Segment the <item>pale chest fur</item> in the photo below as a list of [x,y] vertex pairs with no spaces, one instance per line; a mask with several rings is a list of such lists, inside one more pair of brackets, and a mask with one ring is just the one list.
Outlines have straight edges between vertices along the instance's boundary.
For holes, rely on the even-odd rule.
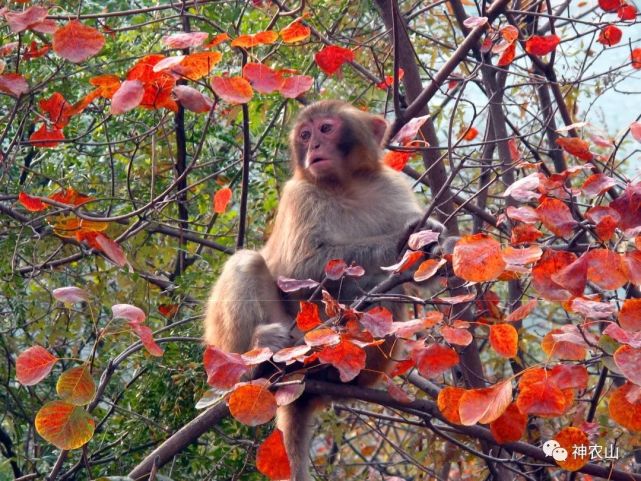
[[[341,258],[348,262],[353,261],[364,267],[369,274],[380,271],[378,267],[394,263],[398,241],[409,225],[420,218],[421,208],[406,181],[396,172],[387,169],[379,174],[354,185],[347,191],[323,191],[300,180],[292,180],[285,186],[272,237],[263,250],[263,254],[272,273],[277,276],[320,279],[325,262],[333,258]],[[274,245],[273,238],[284,240],[279,247]]]

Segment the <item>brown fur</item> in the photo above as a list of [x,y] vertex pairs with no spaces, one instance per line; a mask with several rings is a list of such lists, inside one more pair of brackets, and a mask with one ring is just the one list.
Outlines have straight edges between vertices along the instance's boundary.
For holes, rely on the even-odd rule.
[[[298,307],[298,298],[309,292],[284,300],[274,281],[279,276],[300,279],[310,278],[320,280],[327,260],[340,258],[349,263],[353,261],[365,268],[366,277],[359,281],[361,289],[369,289],[386,276],[380,267],[396,262],[398,240],[408,226],[420,219],[421,209],[408,184],[401,174],[380,163],[380,146],[384,139],[385,122],[382,118],[358,110],[344,102],[326,101],[313,104],[301,112],[290,137],[294,175],[285,185],[271,236],[260,252],[244,250],[236,253],[228,260],[210,296],[205,317],[205,342],[228,351],[244,352],[255,346],[266,346],[277,350],[292,343],[290,328]],[[314,403],[306,399],[278,409],[277,424],[284,434],[285,443],[292,466],[292,481],[309,481],[308,456]],[[319,177],[305,167],[313,147],[302,148],[299,132],[302,125],[324,117],[336,120],[341,141],[352,142],[349,154],[331,160],[331,172]],[[339,292],[330,292],[343,303],[350,304],[360,292],[353,283],[345,282]],[[315,142],[315,146],[324,152],[324,156],[338,157],[338,144]],[[385,370],[383,356],[368,355],[368,369]],[[403,309],[395,307],[395,320],[403,320]],[[372,376],[361,377],[361,382],[372,382]]]

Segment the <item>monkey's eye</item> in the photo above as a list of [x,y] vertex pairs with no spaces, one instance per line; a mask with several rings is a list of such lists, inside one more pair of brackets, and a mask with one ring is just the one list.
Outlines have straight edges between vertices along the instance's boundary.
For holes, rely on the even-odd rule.
[[305,131],[301,131],[299,135],[302,141],[308,141],[311,137],[311,132],[307,130],[303,130]]
[[333,127],[333,125],[329,123],[325,123],[321,125],[320,131],[323,133],[328,133],[332,131]]

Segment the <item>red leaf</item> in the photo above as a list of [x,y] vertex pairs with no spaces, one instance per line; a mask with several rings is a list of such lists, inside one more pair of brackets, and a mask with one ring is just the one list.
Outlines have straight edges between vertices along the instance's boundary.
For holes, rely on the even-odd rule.
[[212,346],[207,346],[204,355],[203,362],[207,375],[207,383],[212,386],[219,389],[228,389],[238,383],[243,375],[249,371],[249,368],[243,360],[240,354],[234,353],[227,353]]
[[512,25],[508,25],[500,28],[500,33],[504,40],[510,43],[514,43],[518,39],[519,33],[518,29]]
[[622,0],[598,0],[599,5],[604,11],[608,12],[612,12],[617,11],[617,10],[622,3]]
[[559,37],[555,35],[539,36],[535,35],[526,41],[525,47],[527,52],[532,55],[539,56],[543,56],[548,54],[554,51],[556,47],[560,42]]
[[144,311],[136,306],[129,304],[116,304],[111,307],[113,319],[124,319],[129,321],[132,323],[139,324],[144,322],[146,318],[146,315]]
[[516,402],[520,412],[526,415],[555,416],[563,414],[567,406],[567,401],[565,395],[552,379],[545,369],[539,368],[531,368],[524,372],[519,381],[519,392]]
[[84,408],[62,401],[57,400],[46,403],[37,413],[35,419],[35,426],[38,433],[46,440],[58,448],[64,450],[69,450],[76,449],[84,445],[92,438],[95,427],[95,422]]
[[527,416],[521,413],[516,404],[515,403],[510,404],[502,415],[490,424],[491,433],[499,444],[518,441],[524,434],[527,422]]
[[306,333],[304,337],[305,342],[308,346],[313,347],[329,345],[335,345],[339,343],[341,339],[339,334],[331,328],[319,328]]
[[296,98],[305,92],[306,92],[312,87],[314,80],[311,76],[303,75],[296,75],[285,78],[279,89],[280,93],[287,98]]
[[119,88],[121,83],[120,79],[116,75],[110,74],[104,74],[89,79],[89,82],[100,90],[100,96],[106,98],[111,99],[115,93]]
[[254,89],[260,93],[269,94],[279,89],[282,85],[284,81],[283,77],[281,73],[273,70],[267,66],[261,63],[253,63],[249,62],[243,68],[243,76],[250,81]]
[[50,49],[52,47],[48,44],[44,44],[39,48],[37,43],[34,41],[32,41],[28,49],[24,54],[24,58],[27,60],[30,60],[44,56]]
[[419,372],[422,376],[428,379],[436,378],[452,367],[459,363],[459,355],[451,348],[438,344],[430,344],[429,346],[412,351],[411,357],[414,361]]
[[624,345],[619,347],[614,354],[614,362],[621,372],[628,380],[637,385],[641,385],[641,371],[638,366],[641,366],[641,349],[635,348],[628,345]]
[[67,125],[73,113],[73,108],[59,92],[55,92],[47,99],[43,99],[39,101],[39,105],[42,112],[47,114],[47,116],[54,125],[55,128],[62,129]]
[[471,141],[476,138],[478,134],[478,130],[477,129],[473,127],[469,127],[465,132],[462,138],[467,141]]
[[567,299],[572,296],[569,292],[553,280],[553,275],[574,262],[577,258],[573,253],[569,252],[547,249],[544,253],[542,257],[532,271],[533,287],[544,299],[559,302]]
[[407,122],[399,131],[393,138],[389,143],[397,143],[402,146],[406,145],[412,141],[416,136],[420,130],[423,125],[430,117],[428,114],[424,116],[416,117]]
[[[393,86],[394,78],[392,75],[386,75],[383,81],[382,81],[376,85],[379,89],[383,90],[387,90],[389,88]],[[398,79],[399,81],[403,79],[404,77],[404,70],[401,68],[399,68],[398,73]]]
[[89,300],[89,294],[85,290],[78,287],[72,286],[53,289],[52,293],[53,297],[57,300],[67,303],[77,303]]
[[88,232],[78,231],[76,234],[76,238],[80,241],[86,242],[93,248],[103,253],[113,263],[121,267],[125,266],[128,262],[124,252],[118,244],[100,232]]
[[113,94],[111,108],[110,110],[112,114],[117,115],[124,113],[140,105],[145,92],[144,87],[142,82],[138,80],[125,80],[120,86],[117,91]]
[[518,350],[518,334],[516,329],[510,324],[503,323],[499,324],[494,324],[490,326],[490,331],[489,340],[492,347],[501,357],[510,358],[516,357]]
[[253,96],[253,90],[247,79],[240,77],[213,77],[211,80],[211,85],[215,93],[224,100],[232,104],[241,104],[249,102]]
[[354,60],[354,54],[352,50],[338,46],[332,45],[324,47],[322,50],[315,54],[315,60],[319,67],[328,75],[332,75],[338,71],[345,62],[349,62]]
[[401,171],[405,167],[408,162],[410,158],[414,153],[410,151],[401,151],[389,150],[385,155],[383,159],[383,163],[393,169],[397,171]]
[[524,206],[518,207],[508,206],[506,210],[506,214],[510,219],[528,224],[536,224],[539,220],[538,214],[536,212],[532,207],[528,206]]
[[393,320],[392,313],[387,309],[381,306],[377,306],[364,313],[361,319],[361,323],[375,338],[382,338],[393,332]]
[[615,290],[621,287],[627,282],[627,278],[621,255],[608,249],[594,249],[581,256],[585,257],[588,263],[587,278],[601,288],[608,290]]
[[208,97],[192,87],[184,85],[176,85],[173,90],[173,93],[184,108],[193,112],[200,113],[205,113],[210,111],[213,105],[213,101]]
[[347,268],[347,265],[344,260],[340,259],[333,259],[328,261],[324,268],[324,272],[327,278],[331,280],[338,280],[344,275]]
[[617,14],[620,19],[624,21],[631,20],[635,20],[637,15],[637,10],[635,6],[631,4],[623,4],[617,9]]
[[600,32],[597,41],[602,44],[607,46],[611,46],[615,45],[619,43],[622,37],[622,31],[614,25],[606,25]]
[[590,147],[589,143],[581,139],[574,137],[560,137],[556,139],[556,143],[565,151],[574,156],[586,161],[590,161],[595,157],[590,151]]
[[24,192],[20,192],[18,196],[18,201],[28,210],[32,212],[38,212],[47,209],[48,205],[39,199],[35,197],[30,196]]
[[319,360],[324,363],[329,363],[339,371],[339,375],[342,382],[348,382],[355,378],[365,367],[366,355],[364,350],[349,341],[344,340],[333,346],[327,346],[322,349],[319,354]]
[[304,332],[308,331],[320,325],[321,322],[318,305],[312,302],[306,301],[300,301],[300,309],[296,319],[297,328]]
[[421,282],[426,280],[434,276],[442,266],[448,262],[444,259],[429,259],[422,262],[414,273],[413,277],[416,282]]
[[569,208],[565,203],[557,199],[545,197],[536,209],[538,215],[545,227],[559,237],[568,237],[574,233],[574,229],[578,223],[575,221]]
[[167,47],[171,49],[183,49],[201,46],[208,37],[209,34],[205,32],[181,32],[162,37],[162,43]]
[[641,69],[641,48],[637,48],[632,50],[630,58],[631,58],[631,64],[633,68],[637,69]]
[[50,353],[44,348],[40,346],[33,346],[22,352],[16,360],[16,377],[19,382],[26,386],[34,385],[40,382],[48,375],[55,364],[59,359]]
[[539,246],[533,246],[525,248],[516,248],[508,246],[502,250],[502,257],[507,264],[513,266],[519,266],[537,262],[542,257],[543,252]]
[[503,414],[512,401],[512,389],[511,380],[506,380],[487,388],[465,390],[459,401],[459,413],[462,425],[473,425],[479,422],[484,424],[493,422]]
[[225,187],[218,190],[214,195],[214,212],[218,214],[223,214],[226,210],[229,203],[232,197],[232,191],[229,187]]
[[440,330],[440,334],[442,335],[444,340],[450,344],[453,344],[461,346],[466,346],[470,344],[473,340],[472,334],[470,332],[467,328],[457,328],[449,326],[443,326]]
[[309,289],[316,288],[319,284],[318,282],[311,279],[300,280],[287,278],[280,276],[277,279],[277,284],[280,290],[284,292],[293,292],[302,289]]
[[65,139],[64,133],[61,129],[55,128],[50,131],[44,123],[37,131],[32,134],[29,138],[30,143],[36,147],[43,148],[47,148],[56,147],[61,141]]
[[291,471],[288,457],[286,452],[282,433],[279,429],[275,429],[258,448],[256,454],[256,467],[258,471],[273,481],[288,480],[291,476]]
[[634,139],[638,141],[639,142],[641,142],[641,122],[636,121],[638,122],[632,122],[630,125],[630,132]]
[[45,20],[48,13],[48,9],[40,6],[33,6],[22,12],[17,12],[5,11],[4,16],[12,32],[17,33],[32,28]]
[[145,325],[140,324],[136,323],[128,323],[132,329],[140,338],[142,343],[145,348],[152,356],[159,357],[163,356],[164,351],[156,342],[153,337],[153,334],[151,328]]
[[503,67],[510,65],[513,61],[515,57],[516,51],[516,43],[512,43],[504,50],[499,59],[496,66]]
[[622,328],[631,331],[641,331],[641,299],[626,299],[621,308],[619,314],[619,322]]
[[480,17],[474,16],[469,16],[469,17],[465,19],[463,23],[466,27],[471,29],[474,28],[484,25],[488,23],[488,18],[484,16]]
[[26,80],[22,75],[13,73],[8,73],[0,75],[0,91],[16,97],[26,93],[29,91],[29,86]]
[[406,271],[408,269],[424,256],[424,253],[421,251],[413,251],[407,250],[404,254],[402,259],[397,263],[393,265],[381,267],[382,270],[388,271],[392,271],[397,273]]
[[602,173],[597,173],[599,174],[594,174],[587,178],[581,188],[584,194],[589,197],[595,197],[603,193],[612,187],[616,185],[616,181],[612,178]]
[[79,63],[92,57],[98,53],[104,45],[105,41],[104,36],[97,30],[91,27],[85,25],[74,19],[56,31],[53,36],[53,49],[59,56],[74,63]]

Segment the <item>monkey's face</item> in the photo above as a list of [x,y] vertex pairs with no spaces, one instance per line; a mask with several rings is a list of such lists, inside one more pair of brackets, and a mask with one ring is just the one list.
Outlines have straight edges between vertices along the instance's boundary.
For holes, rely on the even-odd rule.
[[345,161],[350,147],[346,141],[346,125],[339,116],[326,115],[328,116],[319,116],[300,123],[295,134],[296,144],[296,154],[300,167],[310,176],[316,180],[340,179],[345,168]]

